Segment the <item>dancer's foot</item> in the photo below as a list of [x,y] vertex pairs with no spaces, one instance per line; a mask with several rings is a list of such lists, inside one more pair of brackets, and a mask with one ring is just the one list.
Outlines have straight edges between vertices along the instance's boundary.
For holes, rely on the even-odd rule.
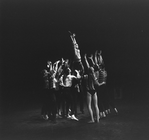
[[109,108],[108,111],[109,115],[111,112]]
[[49,119],[48,115],[42,115],[42,117],[44,120],[48,120]]
[[106,111],[105,109],[105,113],[108,115],[109,114],[107,109]]
[[105,112],[103,110],[103,116],[105,119],[106,115]]
[[93,120],[91,120],[87,123],[91,123],[89,124],[94,123],[96,122]]
[[99,123],[100,117],[101,116],[97,117],[96,122]]
[[58,114],[56,114],[56,118],[63,118]]
[[78,121],[80,121],[74,116],[76,115],[72,115],[71,118],[72,119]]
[[67,118],[70,119],[71,119],[71,117],[68,113]]
[[114,110],[117,114],[118,112],[118,111],[115,107]]
[[100,118],[103,118],[103,113],[101,111],[99,114]]

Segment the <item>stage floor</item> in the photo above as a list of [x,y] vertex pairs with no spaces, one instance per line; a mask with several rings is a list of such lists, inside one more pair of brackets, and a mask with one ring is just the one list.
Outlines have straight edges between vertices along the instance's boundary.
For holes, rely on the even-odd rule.
[[40,108],[36,107],[31,109],[11,111],[1,115],[0,124],[0,139],[3,140],[149,140],[149,104],[147,100],[143,101],[137,101],[133,102],[123,101],[120,100],[116,103],[119,113],[117,116],[113,111],[105,118],[100,120],[100,123],[88,124],[90,118],[86,107],[83,115],[78,109],[78,114],[79,122],[67,119],[57,118],[57,123],[53,124],[49,121],[43,120],[40,115]]

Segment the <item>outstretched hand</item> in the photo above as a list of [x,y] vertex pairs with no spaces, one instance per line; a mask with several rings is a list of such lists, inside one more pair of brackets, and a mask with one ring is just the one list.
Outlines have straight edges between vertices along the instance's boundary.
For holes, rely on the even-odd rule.
[[72,31],[68,31],[71,36],[74,37],[76,36],[76,34],[71,32]]
[[73,37],[77,36],[75,35],[77,34],[73,33]]
[[62,57],[61,61],[63,65],[64,63],[65,62],[63,58]]
[[69,31],[67,31],[70,33],[71,36],[73,34]]

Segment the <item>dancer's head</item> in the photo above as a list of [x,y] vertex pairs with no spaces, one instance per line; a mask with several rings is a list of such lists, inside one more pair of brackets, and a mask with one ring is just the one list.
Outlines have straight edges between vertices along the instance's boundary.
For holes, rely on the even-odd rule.
[[49,67],[53,64],[52,63],[51,61],[47,61],[47,68],[51,68]]

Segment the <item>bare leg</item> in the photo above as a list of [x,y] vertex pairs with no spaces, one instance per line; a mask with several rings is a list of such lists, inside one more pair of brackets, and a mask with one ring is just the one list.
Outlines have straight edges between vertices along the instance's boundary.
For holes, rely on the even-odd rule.
[[94,104],[96,112],[97,122],[99,122],[100,116],[99,118],[99,113],[98,102],[97,93],[95,93],[93,97]]
[[88,91],[87,94],[87,103],[89,112],[91,119],[92,120],[88,123],[94,123],[93,110],[92,112],[91,103],[92,97],[90,93]]

